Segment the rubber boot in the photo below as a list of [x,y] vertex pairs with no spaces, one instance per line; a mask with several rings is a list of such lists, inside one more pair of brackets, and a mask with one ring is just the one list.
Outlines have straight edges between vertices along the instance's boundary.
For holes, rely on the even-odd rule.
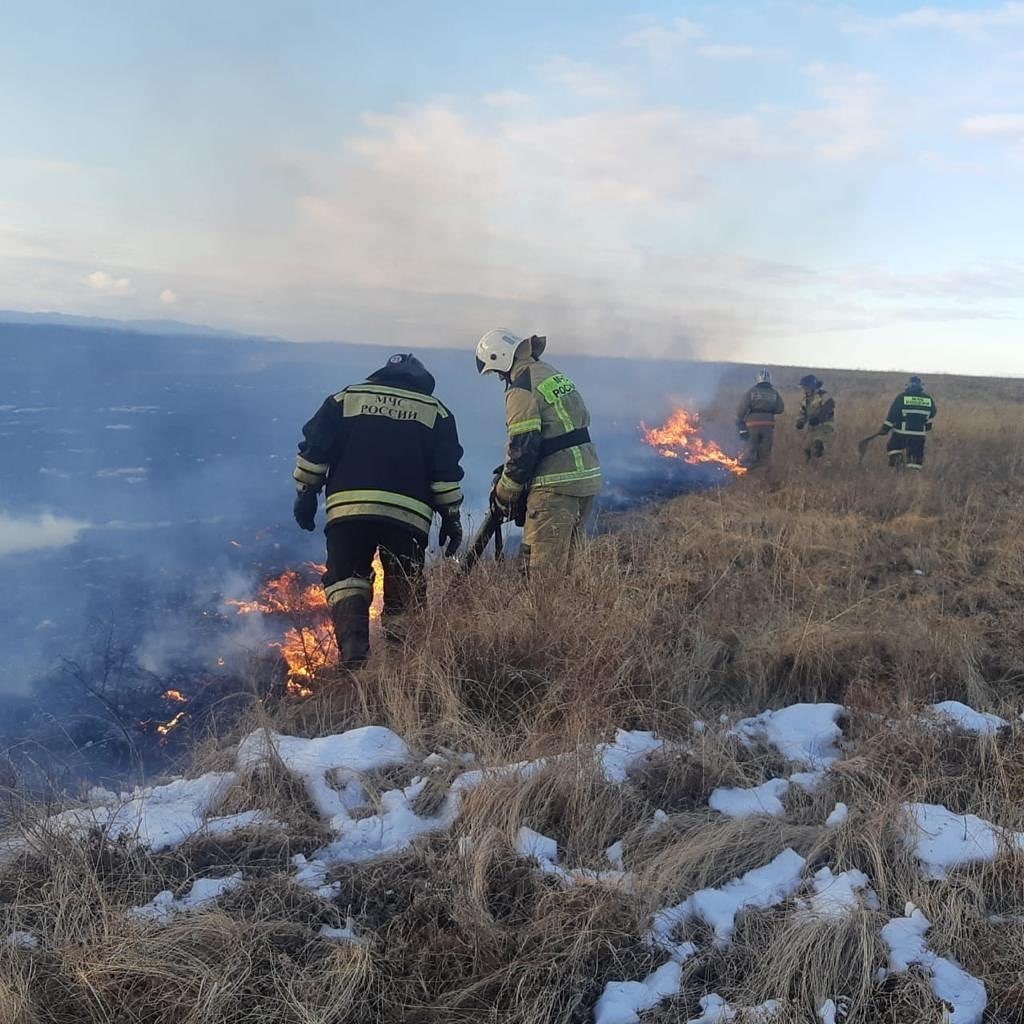
[[339,663],[343,668],[354,669],[365,664],[369,655],[369,601],[363,596],[357,595],[343,599],[330,609],[339,653]]

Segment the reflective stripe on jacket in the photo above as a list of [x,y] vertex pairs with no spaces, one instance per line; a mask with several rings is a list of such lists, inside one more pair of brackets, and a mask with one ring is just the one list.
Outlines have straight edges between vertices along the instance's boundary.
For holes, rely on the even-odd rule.
[[775,416],[783,413],[785,408],[782,397],[776,389],[770,384],[762,382],[755,385],[746,392],[740,402],[736,414],[737,424],[748,429],[762,429],[774,427]]
[[399,376],[376,373],[371,380],[349,387],[326,399],[318,412],[304,427],[294,474],[297,485],[318,490],[326,484],[327,525],[342,519],[377,519],[397,522],[421,534],[428,534],[434,513],[458,509],[463,499],[460,483],[464,475],[460,462],[463,453],[453,416],[439,400],[432,396],[433,378],[428,374]]
[[884,426],[891,429],[894,433],[904,435],[924,435],[930,428],[930,423],[936,415],[937,407],[933,397],[922,391],[905,391],[897,396],[890,407]]
[[506,417],[508,440],[501,487],[514,494],[526,488],[545,488],[582,497],[597,494],[601,486],[601,469],[595,446],[585,434],[579,443],[545,454],[545,448],[557,447],[559,439],[578,431],[587,431],[590,424],[589,412],[573,381],[550,365],[528,355],[514,362],[510,375],[511,382],[506,393]]

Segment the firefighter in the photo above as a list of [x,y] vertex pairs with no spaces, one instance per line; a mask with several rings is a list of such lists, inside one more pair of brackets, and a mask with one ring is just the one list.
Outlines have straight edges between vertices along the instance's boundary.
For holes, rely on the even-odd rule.
[[773,385],[771,372],[766,368],[757,373],[754,386],[743,395],[737,410],[737,425],[739,437],[747,442],[746,463],[751,466],[765,463],[770,459],[773,444],[775,417],[783,413],[785,408],[782,397]]
[[809,461],[821,458],[825,455],[827,444],[835,429],[835,401],[824,389],[823,382],[812,374],[808,374],[800,379],[800,385],[803,390],[803,398],[796,423],[797,431],[808,427],[808,435],[804,447],[805,458]]
[[915,375],[910,377],[906,387],[894,400],[890,407],[887,417],[879,431],[880,435],[891,435],[887,443],[887,450],[890,466],[895,468],[905,467],[919,472],[923,466],[926,435],[932,428],[937,409],[936,404],[932,396],[925,392],[921,378]]
[[602,483],[598,454],[589,434],[590,414],[573,381],[540,358],[546,348],[546,338],[534,336],[525,339],[502,328],[484,333],[476,348],[476,361],[479,374],[495,373],[504,383],[506,391],[507,446],[503,471],[492,490],[491,503],[504,517],[515,520],[525,498],[523,558],[530,571],[557,574],[567,571],[571,551],[583,535]]
[[294,472],[297,489],[293,515],[302,529],[314,530],[319,491],[326,485],[327,572],[322,576],[343,666],[356,669],[369,655],[369,615],[374,585],[373,558],[378,551],[384,572],[383,618],[394,626],[395,619],[423,598],[425,550],[434,513],[440,514],[439,542],[448,558],[455,555],[461,542],[462,453],[453,415],[433,394],[436,380],[413,354],[397,354],[364,381],[328,397],[304,429]]

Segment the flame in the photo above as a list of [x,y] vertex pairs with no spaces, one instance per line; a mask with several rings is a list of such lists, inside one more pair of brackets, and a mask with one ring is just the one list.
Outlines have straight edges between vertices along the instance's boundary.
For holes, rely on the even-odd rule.
[[[286,687],[289,694],[296,697],[310,697],[314,692],[310,685],[317,670],[336,661],[338,654],[329,608],[321,583],[310,581],[309,576],[320,576],[326,572],[326,565],[309,562],[301,570],[289,569],[263,584],[259,596],[250,601],[230,600],[226,603],[235,608],[237,614],[259,614],[287,618],[293,623],[284,633],[282,639],[269,645],[280,651],[288,670]],[[372,565],[374,573],[373,598],[369,615],[373,621],[380,619],[383,605],[383,570],[379,557],[375,555]]]
[[642,421],[640,427],[644,442],[657,450],[662,457],[682,460],[693,465],[713,463],[720,464],[737,477],[746,473],[747,469],[738,458],[728,455],[716,443],[705,440],[701,435],[698,415],[680,407],[674,411],[664,425],[650,428]]
[[162,736],[166,736],[172,731],[179,726],[186,715],[186,711],[179,711],[173,718],[166,722],[156,725],[156,731]]
[[163,694],[164,699],[177,703],[187,703],[188,699],[180,690],[174,689],[168,689]]

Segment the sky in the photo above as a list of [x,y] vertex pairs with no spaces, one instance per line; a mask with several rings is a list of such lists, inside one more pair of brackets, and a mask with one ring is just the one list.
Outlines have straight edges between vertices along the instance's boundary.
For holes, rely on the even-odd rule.
[[492,326],[548,334],[550,351],[911,370],[1024,375],[1024,2],[881,3],[745,2],[715,4],[578,0],[492,4],[462,0],[354,2],[5,0],[0,5],[0,308],[131,318],[171,318],[292,339],[371,342],[394,347],[467,345]]

